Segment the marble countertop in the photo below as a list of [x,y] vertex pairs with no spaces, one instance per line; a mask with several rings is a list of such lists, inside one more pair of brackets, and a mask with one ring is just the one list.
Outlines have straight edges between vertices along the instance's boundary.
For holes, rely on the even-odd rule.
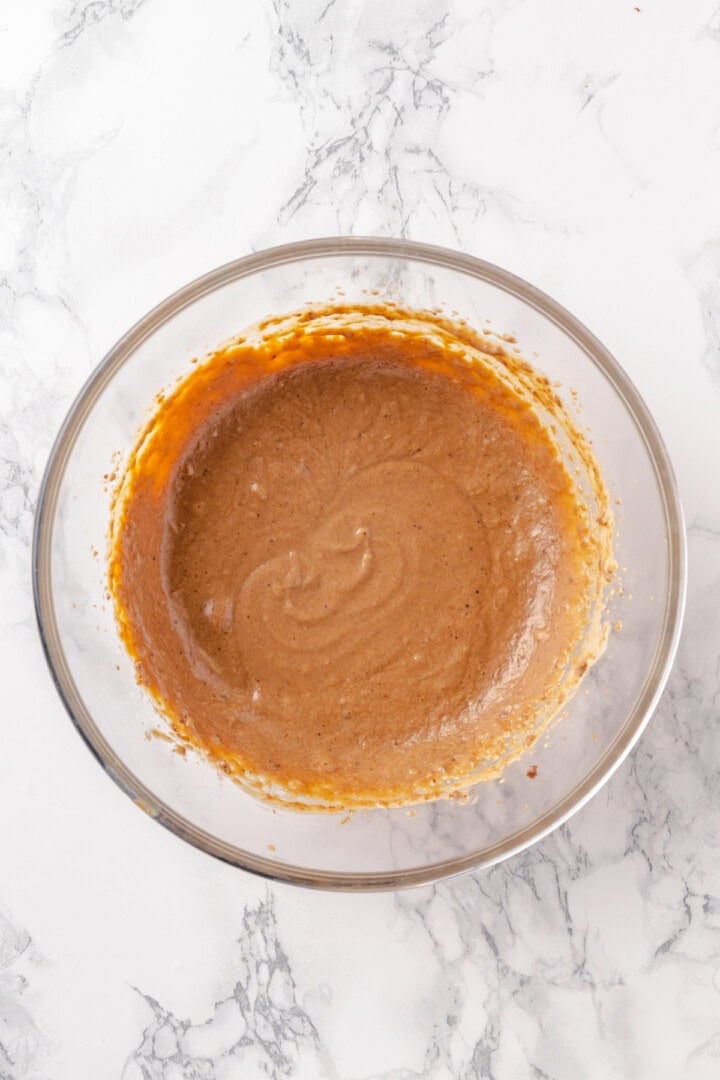
[[[714,1078],[720,1075],[720,17],[717,0],[589,0],[581,5],[555,0],[207,0],[8,0],[0,12],[0,658],[2,674],[0,785],[0,1073],[3,1080],[227,1080],[231,1078],[547,1078]],[[270,244],[334,233],[397,235],[456,247],[498,263],[548,291],[582,319],[624,364],[656,416],[675,464],[689,527],[689,607],[677,662],[658,711],[632,756],[588,806],[537,846],[494,869],[416,891],[366,896],[332,895],[267,884],[189,848],[138,811],[98,768],[63,712],[41,655],[30,592],[30,545],[35,497],[52,439],[75,392],[109,346],[133,321],[172,290],[215,265]]]

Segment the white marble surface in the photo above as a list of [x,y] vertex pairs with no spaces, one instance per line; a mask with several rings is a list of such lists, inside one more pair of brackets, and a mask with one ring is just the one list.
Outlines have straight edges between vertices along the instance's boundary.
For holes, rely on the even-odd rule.
[[[32,1080],[318,1078],[714,1078],[720,1076],[720,10],[716,0],[543,0],[31,0],[5,0],[0,6],[0,726],[0,1077]],[[668,691],[636,752],[591,804],[540,845],[494,870],[410,893],[353,897],[274,887],[211,860],[154,825],[102,774],[64,715],[41,656],[30,600],[29,551],[34,501],[51,440],[80,383],[119,334],[161,297],[208,268],[269,243],[338,232],[399,235],[456,246],[508,267],[557,297],[595,331],[627,367],[657,417],[675,463],[689,524],[690,580],[686,628]]]

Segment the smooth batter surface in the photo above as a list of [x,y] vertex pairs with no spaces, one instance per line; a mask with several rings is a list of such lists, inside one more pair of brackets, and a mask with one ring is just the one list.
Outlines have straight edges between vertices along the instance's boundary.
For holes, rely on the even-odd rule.
[[449,791],[522,751],[557,709],[588,661],[576,652],[608,569],[607,554],[538,411],[503,376],[508,357],[473,364],[443,335],[395,319],[356,314],[344,331],[305,319],[290,332],[232,345],[195,370],[159,408],[126,473],[113,536],[111,582],[125,639],[138,662],[140,680],[151,689],[178,732],[259,793],[334,808],[410,802]]

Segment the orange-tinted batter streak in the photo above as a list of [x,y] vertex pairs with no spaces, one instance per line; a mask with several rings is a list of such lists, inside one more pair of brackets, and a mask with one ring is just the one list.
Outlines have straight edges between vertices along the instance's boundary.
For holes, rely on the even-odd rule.
[[[329,808],[400,804],[448,793],[478,777],[494,775],[533,740],[559,708],[598,650],[603,587],[612,571],[607,496],[588,445],[574,428],[547,381],[499,345],[432,316],[376,307],[309,312],[268,323],[212,355],[161,402],[132,455],[117,498],[111,541],[110,579],[123,636],[137,663],[139,680],[149,688],[181,738],[199,747],[255,792],[296,805]],[[590,495],[573,482],[547,422],[560,426],[590,487]]]

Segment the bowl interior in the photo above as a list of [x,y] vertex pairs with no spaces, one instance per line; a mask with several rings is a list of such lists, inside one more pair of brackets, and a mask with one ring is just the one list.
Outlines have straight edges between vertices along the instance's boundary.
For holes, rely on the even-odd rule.
[[[292,245],[222,267],[164,302],[118,343],[81,393],[58,439],[43,486],[36,530],[35,579],[38,615],[46,651],[70,715],[109,773],[141,806],[186,839],[223,858],[258,872],[307,884],[352,888],[375,888],[417,883],[495,861],[536,840],[580,805],[611,772],[638,736],[662,688],[677,640],[684,592],[684,538],[675,486],[661,441],[637,393],[613,360],[579,323],[542,294],[493,266],[442,250],[390,241],[345,240]],[[174,754],[168,744],[147,734],[164,725],[134,678],[133,666],[118,639],[105,582],[105,551],[110,509],[109,475],[129,449],[157,394],[187,372],[191,362],[262,317],[329,300],[366,303],[377,298],[417,308],[438,308],[466,319],[473,327],[513,333],[524,356],[553,380],[569,409],[589,436],[616,506],[616,554],[623,593],[612,598],[608,618],[623,628],[612,633],[605,654],[586,677],[562,721],[499,780],[475,785],[467,801],[447,800],[406,809],[366,811],[351,816],[297,813],[262,805],[198,756]],[[538,766],[536,778],[526,776],[530,764]]]

